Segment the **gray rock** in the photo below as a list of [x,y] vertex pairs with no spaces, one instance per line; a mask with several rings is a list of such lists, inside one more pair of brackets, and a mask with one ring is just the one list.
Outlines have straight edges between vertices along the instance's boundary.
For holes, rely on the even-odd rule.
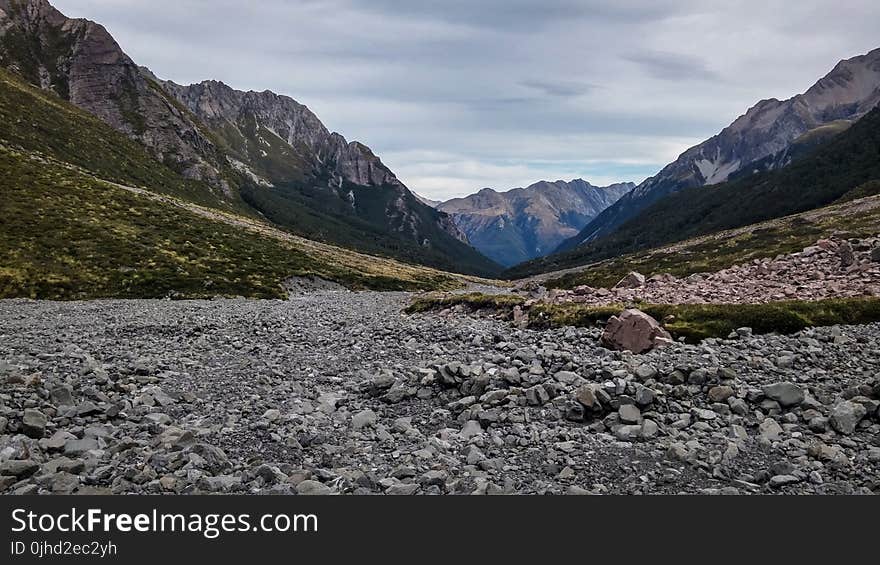
[[29,459],[25,460],[8,460],[0,463],[0,475],[12,476],[22,478],[29,477],[39,470],[39,464],[32,460]]
[[59,406],[73,406],[74,402],[72,394],[72,387],[65,385],[59,386],[52,389],[51,394],[51,398],[53,403]]
[[655,398],[655,394],[653,390],[649,388],[639,384],[637,384],[634,398],[637,404],[642,407],[646,407],[652,404]]
[[45,429],[48,421],[46,415],[39,411],[34,409],[25,409],[22,419],[22,430],[27,436],[38,439],[43,437],[45,433]]
[[585,407],[591,410],[595,410],[600,407],[593,385],[589,384],[584,384],[577,390],[576,397],[577,401]]
[[634,405],[622,405],[618,411],[618,415],[621,421],[627,424],[636,424],[641,423],[642,419],[640,410]]
[[830,423],[832,428],[839,433],[846,435],[852,434],[861,420],[866,416],[867,412],[865,408],[860,404],[849,401],[844,401],[837,404],[832,410],[830,414]]
[[78,489],[80,485],[80,477],[76,475],[62,471],[54,474],[49,480],[50,488],[53,494],[68,495],[72,493]]
[[839,245],[837,251],[840,261],[841,268],[846,268],[851,266],[854,264],[855,260],[854,250],[848,241],[842,241]]
[[543,385],[536,385],[526,390],[525,392],[528,403],[533,406],[540,406],[546,404],[550,399],[550,397]]
[[713,402],[725,402],[735,394],[734,390],[728,386],[715,386],[710,389],[708,393],[709,399]]
[[296,485],[297,494],[309,496],[319,496],[332,494],[332,491],[329,487],[318,481],[312,480],[305,480]]
[[643,312],[633,309],[624,310],[619,316],[613,316],[609,321],[601,338],[602,344],[611,349],[618,350],[626,350],[638,354],[646,352],[658,347],[671,344],[672,339],[668,332],[662,328],[658,322]]
[[645,276],[637,272],[631,272],[615,285],[615,288],[624,289],[632,289],[644,287],[646,282]]
[[97,450],[99,446],[98,442],[95,438],[88,437],[81,439],[70,439],[65,442],[64,447],[64,451],[65,455],[80,455],[88,451]]
[[805,400],[805,388],[790,382],[780,382],[764,386],[763,391],[764,395],[778,402],[783,406],[787,407],[799,405]]
[[63,449],[68,441],[77,439],[75,438],[77,437],[65,430],[58,430],[49,438],[40,440],[40,446],[45,450],[59,450]]
[[354,430],[360,430],[366,427],[374,427],[378,420],[376,413],[368,409],[357,413],[352,418],[351,425]]
[[468,420],[463,426],[459,434],[463,439],[468,440],[483,433],[482,427],[478,421],[472,420]]
[[769,482],[771,488],[780,488],[789,485],[800,483],[802,480],[797,477],[792,475],[776,475],[771,478]]
[[645,419],[642,424],[641,432],[641,436],[646,439],[652,439],[656,437],[659,433],[659,427],[657,423],[649,419]]
[[386,489],[385,494],[391,495],[404,496],[410,496],[414,494],[419,491],[420,487],[418,484],[414,484],[398,483],[400,484],[395,484]]
[[230,467],[231,464],[225,452],[221,449],[213,445],[204,443],[196,443],[187,449],[188,452],[199,456],[204,463],[204,468],[212,473],[216,474]]
[[759,425],[759,433],[761,437],[769,441],[778,441],[783,430],[777,422],[771,418],[765,418]]

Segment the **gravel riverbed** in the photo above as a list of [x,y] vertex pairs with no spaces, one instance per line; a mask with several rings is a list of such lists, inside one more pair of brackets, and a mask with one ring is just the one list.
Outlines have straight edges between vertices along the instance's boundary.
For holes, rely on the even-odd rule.
[[643,355],[607,351],[598,345],[599,329],[523,330],[504,320],[460,314],[402,315],[410,296],[402,293],[317,292],[281,301],[100,301],[76,303],[0,301],[0,492],[12,494],[63,493],[482,494],[819,493],[871,494],[880,490],[880,325],[822,328],[790,336],[753,336],[745,329],[728,339],[676,345]]

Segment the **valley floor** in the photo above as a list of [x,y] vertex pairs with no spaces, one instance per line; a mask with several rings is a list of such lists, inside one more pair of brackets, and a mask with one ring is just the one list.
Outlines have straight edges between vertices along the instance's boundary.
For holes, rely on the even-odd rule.
[[353,493],[418,494],[551,493],[880,493],[880,324],[807,330],[793,336],[753,336],[743,329],[737,338],[676,345],[641,356],[608,351],[598,346],[598,330],[578,327],[533,332],[491,317],[401,313],[412,296],[401,293],[324,292],[295,296],[289,301],[118,301],[70,302],[0,301],[0,491],[8,493]]

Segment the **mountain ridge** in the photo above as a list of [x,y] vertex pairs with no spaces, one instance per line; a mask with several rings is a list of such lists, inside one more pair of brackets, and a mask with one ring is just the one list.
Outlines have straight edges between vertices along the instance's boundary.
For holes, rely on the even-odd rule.
[[[219,207],[247,207],[298,233],[366,251],[451,270],[461,269],[478,274],[495,274],[499,268],[468,245],[463,234],[446,215],[420,202],[366,145],[329,131],[312,112],[291,98],[267,91],[242,94],[214,80],[186,87],[159,79],[150,71],[135,64],[102,25],[87,20],[67,18],[46,0],[0,0],[0,64],[40,87],[85,110],[144,146],[156,158],[185,178],[206,183]],[[273,114],[299,118],[284,131],[284,123],[274,122],[276,134],[261,135],[268,131],[256,117],[271,118]],[[206,108],[220,109],[213,127]],[[261,152],[253,144],[261,137],[269,149]]]
[[619,183],[604,187],[597,187],[582,179],[569,181],[540,181],[531,185],[499,192],[487,187],[467,197],[453,199],[438,205],[439,209],[450,214],[474,246],[490,258],[503,265],[510,266],[550,252],[565,239],[576,233],[592,219],[624,194],[636,186],[632,183]]
[[653,204],[623,224],[612,234],[559,254],[514,267],[507,274],[514,277],[541,271],[570,268],[640,252],[692,238],[739,228],[828,206],[839,201],[871,196],[880,192],[880,106],[848,128],[815,146],[797,150],[791,163],[784,167],[742,176],[720,184],[702,187],[690,187],[669,195]]
[[867,53],[841,61],[827,74],[806,91],[783,101],[773,98],[760,101],[716,135],[684,152],[681,156],[602,213],[576,236],[561,244],[556,251],[564,251],[610,234],[622,224],[667,195],[686,188],[716,184],[724,181],[747,165],[784,151],[797,139],[815,129],[839,120],[856,121],[880,103],[880,47]]

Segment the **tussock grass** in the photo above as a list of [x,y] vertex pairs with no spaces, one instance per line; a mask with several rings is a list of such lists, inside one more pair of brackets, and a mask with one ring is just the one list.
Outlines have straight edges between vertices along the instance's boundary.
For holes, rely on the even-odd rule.
[[511,311],[515,306],[524,304],[525,299],[520,296],[505,294],[492,295],[481,293],[469,293],[467,294],[436,294],[417,298],[405,309],[405,313],[416,313],[447,309],[454,306],[463,305],[476,310],[484,310]]

